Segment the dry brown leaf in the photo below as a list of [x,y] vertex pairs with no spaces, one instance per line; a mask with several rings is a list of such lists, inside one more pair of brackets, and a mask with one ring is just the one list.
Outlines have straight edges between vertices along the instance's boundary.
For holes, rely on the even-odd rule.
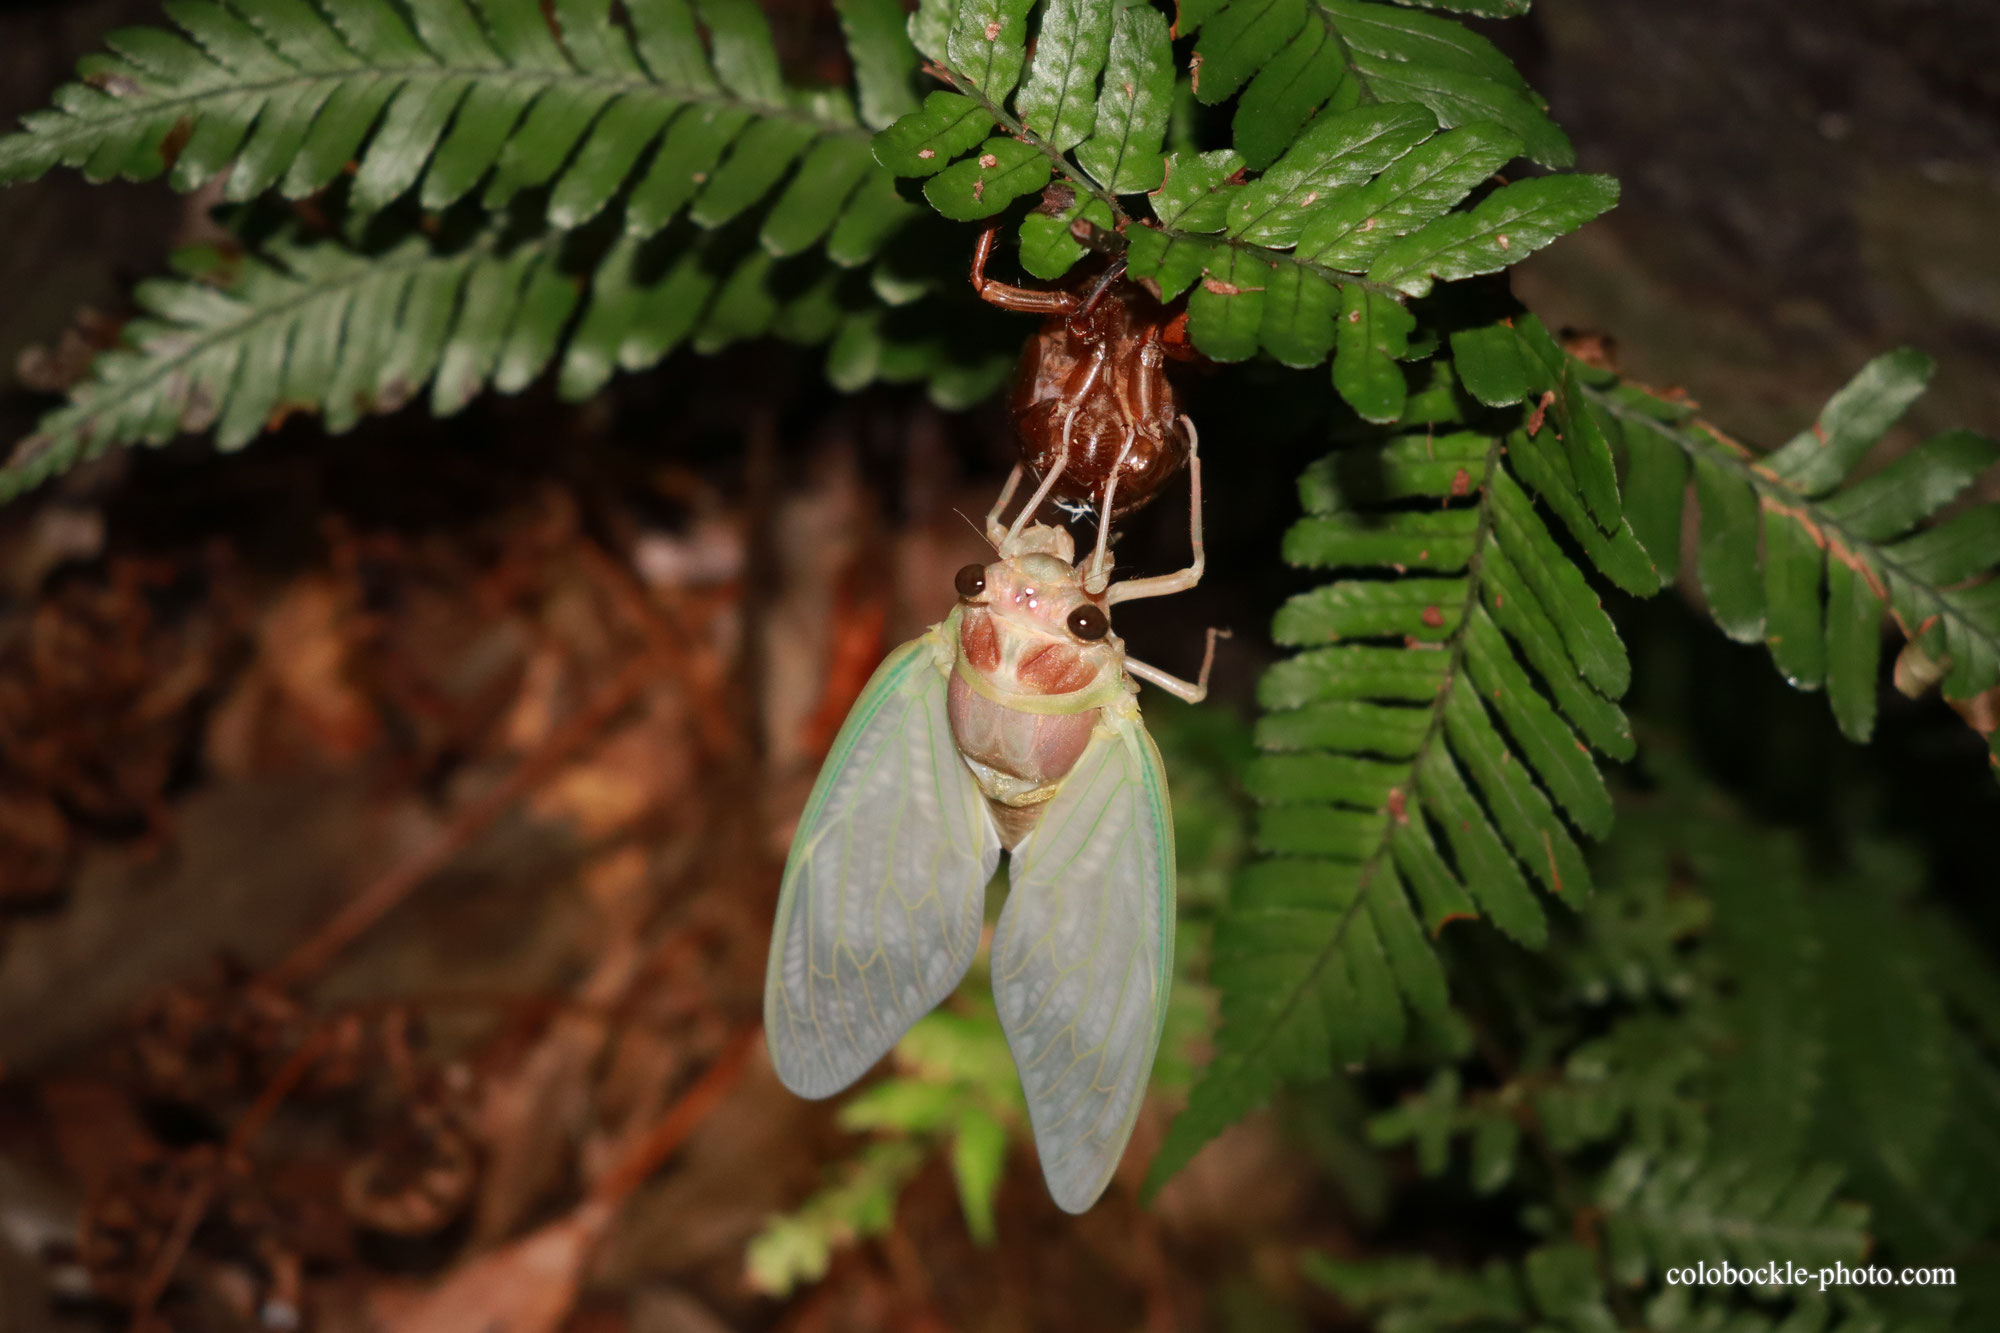
[[383,1289],[384,1306],[375,1311],[375,1327],[382,1333],[556,1333],[576,1303],[586,1263],[616,1212],[612,1205],[588,1201],[559,1220],[505,1246],[461,1264],[425,1294],[401,1301],[391,1289]]

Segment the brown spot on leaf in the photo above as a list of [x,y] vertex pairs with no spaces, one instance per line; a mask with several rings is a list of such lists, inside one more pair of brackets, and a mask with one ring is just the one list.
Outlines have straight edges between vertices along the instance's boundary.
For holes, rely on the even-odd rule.
[[1387,797],[1387,810],[1395,821],[1399,824],[1408,824],[1408,819],[1406,805],[1406,797],[1401,788],[1390,788]]
[[998,165],[997,154],[987,153],[979,156],[978,163],[981,168],[990,170]]
[[1002,30],[1002,25],[996,21],[988,22],[985,31],[985,39],[990,42],[995,41]]
[[1441,628],[1444,623],[1444,617],[1439,607],[1432,605],[1424,608],[1421,617],[1423,623],[1427,626],[1433,628]]
[[2000,686],[1994,686],[1967,699],[1946,699],[1947,703],[1980,735],[1989,736],[2000,729]]
[[1470,492],[1470,477],[1469,472],[1466,468],[1461,466],[1455,471],[1450,486],[1450,495],[1455,498],[1462,498]]
[[139,81],[121,72],[107,71],[98,71],[85,76],[84,82],[105,92],[114,97],[125,99],[141,96],[145,90]]
[[1542,396],[1529,418],[1526,427],[1527,434],[1531,437],[1539,433],[1547,414],[1555,399],[1554,390],[1547,390]]
[[173,125],[163,139],[160,146],[160,154],[166,166],[170,169],[175,165],[191,138],[194,126],[192,116],[182,115]]
[[935,158],[936,154],[935,149],[926,147],[918,151],[917,155],[920,160],[930,160]]

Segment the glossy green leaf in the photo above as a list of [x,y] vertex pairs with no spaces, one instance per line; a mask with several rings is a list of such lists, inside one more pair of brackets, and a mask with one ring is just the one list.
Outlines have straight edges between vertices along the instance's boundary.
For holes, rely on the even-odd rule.
[[946,45],[946,59],[959,78],[993,102],[1002,102],[1014,88],[1025,62],[1026,18],[1035,0],[958,0]]
[[986,140],[976,154],[965,158],[928,180],[923,193],[939,213],[955,221],[970,221],[992,216],[1019,197],[1036,192],[1048,182],[1052,169],[1049,159],[1033,146],[1011,138],[996,137]]
[[1469,212],[1447,216],[1391,243],[1378,254],[1368,271],[1371,280],[1388,283],[1413,296],[1427,295],[1434,280],[1451,281],[1499,271],[1603,213],[1615,204],[1619,193],[1615,181],[1603,176],[1561,175],[1518,181],[1495,190]]
[[1866,743],[1872,734],[1876,713],[1884,602],[1863,576],[1841,558],[1827,561],[1826,642],[1826,684],[1829,700],[1843,733],[1858,743]]
[[1632,423],[1621,433],[1626,445],[1627,473],[1623,489],[1627,519],[1640,543],[1652,557],[1657,570],[1666,581],[1672,581],[1679,571],[1683,520],[1690,465],[1687,455],[1670,439],[1648,425]]
[[1108,57],[1117,7],[1094,0],[1049,0],[1042,10],[1036,47],[1015,104],[1022,125],[1040,135],[1057,150],[1066,152],[1079,145],[1091,132],[1097,121],[1097,81]]
[[1418,785],[1427,806],[1436,811],[1443,836],[1451,848],[1465,886],[1486,916],[1502,931],[1529,947],[1540,947],[1547,938],[1547,918],[1516,863],[1467,784],[1457,764],[1441,750],[1433,752],[1417,770]]
[[1127,265],[1129,275],[1135,279],[1151,279],[1158,287],[1163,300],[1175,300],[1197,282],[1212,265],[1229,263],[1226,250],[1199,237],[1174,236],[1146,227],[1134,227],[1128,233]]
[[1818,688],[1825,671],[1825,629],[1820,596],[1824,566],[1823,536],[1771,505],[1763,509],[1763,566],[1767,614],[1765,640],[1781,673],[1797,688]]
[[831,136],[818,139],[806,152],[797,169],[772,206],[760,232],[761,243],[775,256],[795,255],[820,242],[833,227],[851,196],[874,169],[868,145],[858,140]]
[[921,109],[908,113],[873,138],[873,155],[882,166],[899,176],[930,176],[944,169],[984,140],[995,124],[990,113],[976,100],[952,92],[936,91],[929,93]]
[[1868,364],[1826,404],[1815,424],[1764,460],[1766,467],[1806,495],[1819,495],[1842,482],[1869,450],[1897,422],[1926,387],[1934,371],[1934,362],[1922,353],[1906,348],[1880,356]]
[[1343,581],[1318,587],[1291,597],[1280,608],[1273,622],[1272,637],[1279,644],[1307,646],[1348,638],[1394,637],[1437,643],[1453,632],[1464,612],[1466,587],[1461,579],[1411,578],[1378,582]]
[[1271,266],[1266,284],[1261,342],[1265,349],[1282,364],[1305,369],[1322,363],[1334,348],[1340,291],[1293,265],[1278,264]]
[[1449,573],[1461,570],[1471,561],[1480,515],[1472,508],[1373,514],[1348,514],[1300,519],[1286,534],[1282,556],[1291,565],[1318,568],[1393,567],[1399,574],[1407,571]]
[[1569,462],[1574,451],[1565,454],[1545,430],[1532,437],[1518,431],[1509,437],[1509,457],[1513,470],[1560,519],[1596,569],[1625,591],[1641,597],[1654,595],[1662,585],[1663,575],[1621,514],[1610,532],[1604,531],[1586,508]]
[[1415,327],[1415,319],[1403,305],[1393,299],[1357,284],[1342,289],[1343,302],[1336,328],[1337,352],[1332,371],[1334,384],[1343,399],[1366,421],[1393,422],[1403,415],[1408,387],[1399,361],[1408,349],[1408,340]]
[[1452,751],[1477,784],[1484,802],[1515,857],[1553,893],[1568,895],[1573,902],[1591,893],[1592,883],[1581,851],[1528,770],[1505,749],[1483,704],[1472,691],[1453,689],[1443,711]]
[[1500,551],[1555,625],[1566,648],[1585,679],[1609,697],[1621,696],[1630,680],[1629,660],[1610,620],[1579,569],[1562,552],[1525,499],[1514,501],[1505,489],[1495,485],[1494,528]]
[[1188,299],[1189,333],[1196,347],[1212,360],[1220,362],[1243,361],[1257,352],[1262,328],[1266,289],[1270,281],[1270,267],[1247,251],[1222,246],[1209,254],[1204,277]]
[[[1342,49],[1323,23],[1308,21],[1269,58],[1259,62],[1239,102],[1232,124],[1234,147],[1251,166],[1261,170],[1278,159],[1317,110],[1331,102],[1344,87],[1358,98],[1359,87],[1348,71]],[[1211,64],[1204,64],[1201,75],[1212,82],[1215,72]]]
[[[1306,0],[1247,0],[1227,5],[1213,20],[1203,24],[1195,49],[1199,63],[1195,75],[1195,93],[1203,101],[1214,105],[1227,99],[1289,47],[1303,43],[1301,29],[1306,26]],[[1311,25],[1324,43],[1324,29],[1316,22]]]
[[713,68],[723,87],[754,104],[770,108],[785,108],[787,98],[775,47],[767,20],[755,0],[697,0],[699,11],[709,31]]
[[1695,488],[1700,517],[1697,569],[1711,615],[1726,634],[1740,642],[1757,642],[1763,638],[1765,619],[1764,588],[1755,557],[1760,514],[1757,497],[1748,483],[1720,464],[1698,456],[1694,463]]
[[1872,542],[1896,538],[1953,500],[2000,459],[2000,444],[1973,431],[1946,432],[1893,461],[1885,469],[1825,499],[1824,510],[1844,533]]
[[854,70],[861,117],[869,127],[883,128],[919,108],[911,76],[918,63],[915,49],[908,36],[904,10],[898,0],[834,0]]
[[1463,71],[1357,53],[1352,64],[1370,93],[1380,101],[1414,103],[1426,107],[1446,129],[1481,123],[1495,123],[1521,140],[1527,156],[1544,166],[1563,169],[1574,164],[1575,150],[1567,135],[1551,120],[1536,99],[1516,88]]
[[1511,328],[1497,324],[1455,331],[1450,337],[1454,364],[1461,381],[1472,395],[1487,406],[1504,407],[1522,402],[1528,394],[1527,372],[1522,362],[1519,343]]
[[1546,685],[1564,717],[1598,750],[1616,759],[1630,759],[1636,751],[1629,723],[1619,708],[1580,676],[1561,633],[1533,590],[1501,552],[1488,549],[1482,562],[1483,594],[1490,618],[1500,626]]
[[1422,109],[1406,105],[1383,105],[1324,112],[1310,123],[1281,158],[1257,180],[1232,196],[1227,227],[1231,235],[1256,244],[1285,248],[1298,242],[1313,204],[1340,189],[1365,182],[1431,135],[1437,122]]
[[1119,194],[1145,192],[1160,188],[1164,171],[1162,147],[1174,80],[1166,17],[1146,3],[1129,3],[1118,6],[1092,134],[1074,150],[1077,163],[1105,189]]
[[1449,676],[1449,660],[1445,655],[1354,643],[1304,652],[1282,660],[1267,669],[1259,683],[1258,702],[1265,710],[1275,712],[1327,700],[1386,699],[1422,703],[1432,700]]
[[1241,156],[1233,150],[1216,150],[1196,156],[1177,153],[1167,158],[1165,179],[1159,189],[1149,196],[1149,206],[1162,225],[1179,232],[1219,232],[1226,226],[1230,194],[1240,187],[1227,183],[1245,165]]

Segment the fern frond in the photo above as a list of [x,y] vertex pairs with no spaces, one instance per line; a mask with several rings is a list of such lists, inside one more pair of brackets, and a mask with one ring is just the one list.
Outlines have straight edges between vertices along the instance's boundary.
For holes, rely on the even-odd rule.
[[1688,1039],[1686,1026],[1650,1012],[1626,1017],[1603,1036],[1580,1044],[1565,1060],[1561,1076],[1536,1091],[1535,1105],[1540,1124],[1556,1152],[1570,1152],[1619,1136],[1652,1152],[1699,1151],[1708,1140],[1707,1109],[1697,1091],[1696,1078],[1710,1072],[1710,1054]]
[[[1269,145],[1300,126],[1321,104],[1408,103],[1424,106],[1446,128],[1482,122],[1502,127],[1522,141],[1530,158],[1549,167],[1569,166],[1575,155],[1566,135],[1546,116],[1546,105],[1495,46],[1457,23],[1396,6],[1349,0],[1201,0],[1180,5],[1179,33],[1197,34],[1196,51],[1200,60],[1196,96],[1215,105],[1242,91],[1234,129],[1237,145],[1251,165],[1262,168],[1278,155]],[[1528,5],[1507,0],[1461,0],[1435,6],[1488,17],[1509,17],[1526,12]]]
[[636,0],[617,7],[605,0],[427,0],[405,10],[377,0],[179,0],[167,9],[181,31],[129,30],[112,35],[112,55],[84,61],[81,81],[57,91],[54,109],[27,117],[23,131],[0,140],[0,183],[31,179],[59,164],[79,168],[91,179],[169,177],[183,191],[225,174],[224,198],[243,202],[274,188],[292,199],[322,191],[352,170],[349,203],[366,214],[413,192],[426,209],[443,209],[478,190],[487,210],[501,209],[522,191],[547,189],[547,220],[565,230],[589,222],[629,188],[625,225],[638,238],[658,233],[684,211],[703,227],[721,226],[777,190],[760,239],[774,254],[793,254],[835,233],[851,212],[845,259],[861,261],[908,211],[869,161],[868,132],[916,106],[909,82],[916,58],[885,0],[847,0],[840,9],[854,53],[861,115],[847,89],[795,92],[783,83],[768,25],[752,0]]
[[1334,1259],[1311,1251],[1301,1257],[1301,1272],[1348,1307],[1365,1314],[1390,1314],[1380,1325],[1414,1333],[1442,1333],[1447,1330],[1520,1327],[1531,1313],[1520,1278],[1510,1267],[1496,1259],[1477,1271],[1452,1269],[1427,1258],[1388,1257],[1369,1260]]
[[1884,1234],[1911,1253],[1922,1253],[1971,1239],[1936,1199],[1960,1168],[1958,1146],[1942,1137],[1953,1106],[1956,1038],[1920,942],[1897,905],[1879,883],[1856,883],[1816,897],[1812,906],[1823,948],[1817,980],[1828,1040],[1825,1085],[1818,1102],[1812,1145],[1817,1152],[1852,1163],[1854,1184],[1875,1202]]
[[768,1296],[782,1297],[825,1276],[836,1250],[863,1238],[887,1232],[894,1223],[897,1199],[927,1158],[927,1146],[913,1140],[889,1139],[870,1144],[859,1156],[841,1166],[838,1178],[791,1213],[772,1217],[745,1248],[745,1273],[752,1288]]
[[517,393],[559,359],[560,388],[571,398],[593,393],[616,369],[645,369],[683,343],[706,353],[742,339],[769,335],[807,344],[830,342],[831,377],[852,388],[879,379],[927,382],[940,402],[962,406],[990,394],[1008,372],[1010,357],[966,331],[949,339],[882,310],[865,274],[828,269],[811,258],[777,261],[742,228],[700,233],[685,224],[644,242],[628,236],[595,245],[580,237],[546,233],[520,241],[497,229],[449,246],[414,237],[384,252],[286,235],[247,255],[199,247],[175,257],[179,277],[142,283],[136,296],[144,314],[126,327],[121,346],[97,357],[91,374],[0,467],[0,502],[115,444],[167,442],[183,431],[214,430],[219,448],[237,449],[294,412],[321,412],[330,431],[347,431],[365,414],[394,410],[429,388],[430,410],[449,416],[488,388]]
[[[1250,0],[1181,4],[1178,35],[1199,34],[1190,78],[1198,97],[1215,103],[1242,91],[1232,150],[1163,152],[1175,72],[1167,21],[1147,4],[1047,0],[1030,57],[1027,22],[1034,0],[926,0],[910,23],[913,40],[957,91],[937,94],[876,138],[877,159],[896,173],[927,178],[924,194],[946,218],[990,218],[1060,175],[1078,198],[1026,219],[1021,230],[1023,265],[1040,278],[1058,277],[1087,252],[1074,229],[1124,247],[1130,275],[1153,282],[1168,301],[1188,293],[1190,338],[1213,361],[1238,361],[1263,352],[1290,366],[1311,367],[1334,357],[1336,389],[1365,420],[1388,423],[1401,417],[1413,320],[1402,303],[1444,281],[1499,271],[1612,206],[1617,189],[1606,177],[1554,176],[1501,185],[1463,211],[1454,211],[1514,156],[1566,164],[1570,148],[1499,50],[1454,22],[1362,0]],[[1146,193],[1150,219],[1128,200]]]
[[1923,390],[1933,366],[1923,354],[1905,349],[1876,359],[1830,401],[1815,424],[1775,452],[1760,456],[1695,417],[1691,409],[1618,384],[1587,388],[1584,395],[1614,420],[1631,469],[1632,523],[1663,570],[1678,566],[1681,516],[1690,471],[1700,516],[1697,570],[1712,616],[1731,638],[1766,642],[1781,673],[1800,689],[1825,688],[1840,728],[1853,740],[1866,741],[1873,730],[1884,613],[1909,640],[1898,670],[1898,685],[1918,694],[1933,684],[2000,748],[1991,710],[1978,705],[2000,682],[2000,507],[1982,504],[1937,523],[1936,516],[2000,459],[2000,444],[1965,430],[1938,435],[1867,478],[1853,479],[1855,469]]
[[1540,945],[1548,925],[1530,882],[1576,903],[1589,897],[1590,875],[1572,828],[1601,837],[1611,822],[1610,798],[1588,748],[1623,758],[1633,753],[1629,728],[1613,699],[1624,690],[1630,669],[1613,625],[1510,469],[1519,448],[1477,432],[1403,435],[1339,451],[1311,467],[1299,485],[1306,516],[1286,536],[1287,561],[1344,575],[1285,604],[1272,626],[1276,641],[1305,651],[1273,668],[1261,685],[1260,755],[1245,780],[1262,805],[1256,843],[1270,857],[1241,871],[1217,931],[1211,974],[1221,993],[1223,1025],[1216,1055],[1153,1167],[1161,1181],[1209,1137],[1266,1097],[1278,1082],[1324,1077],[1331,1067],[1401,1043],[1407,1007],[1434,1016],[1445,1007],[1445,983],[1429,939],[1455,918],[1484,915],[1515,940]]
[[1719,998],[1718,1026],[1738,1039],[1722,1065],[1715,1095],[1717,1138],[1740,1152],[1769,1160],[1791,1160],[1804,1154],[1823,1094],[1829,1053],[1850,1041],[1847,1034],[1830,1033],[1824,992],[1820,915],[1808,898],[1799,849],[1792,841],[1713,819],[1702,838],[1688,841],[1685,850],[1715,907],[1714,950],[1724,973],[1734,979],[1732,993]]
[[1799,1171],[1786,1164],[1776,1168],[1735,1157],[1658,1156],[1634,1150],[1623,1155],[1606,1170],[1596,1201],[1605,1213],[1605,1233],[1612,1266],[1620,1278],[1635,1285],[1663,1268],[1726,1258],[1740,1264],[1761,1265],[1778,1256],[1807,1267],[1857,1262],[1869,1252],[1866,1206],[1835,1199],[1841,1172],[1823,1165]]

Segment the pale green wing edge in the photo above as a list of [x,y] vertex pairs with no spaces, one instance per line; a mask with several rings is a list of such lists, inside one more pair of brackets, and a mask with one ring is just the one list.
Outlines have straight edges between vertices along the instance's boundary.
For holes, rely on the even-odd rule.
[[1175,849],[1164,767],[1135,707],[1128,699],[1106,709],[1098,730],[1036,827],[1011,856],[1009,893],[994,936],[992,970],[995,999],[1021,1079],[1046,1182],[1059,1207],[1078,1214],[1096,1202],[1118,1166],[1140,1110],[1164,1023],[1174,944]]
[[952,646],[938,629],[890,653],[870,680],[845,721],[807,802],[787,861],[773,932],[765,995],[766,1040],[780,1080],[799,1096],[829,1097],[858,1079],[922,1016],[955,988],[971,964],[981,933],[985,888],[1000,858],[999,836],[982,796],[951,735],[945,702]]

